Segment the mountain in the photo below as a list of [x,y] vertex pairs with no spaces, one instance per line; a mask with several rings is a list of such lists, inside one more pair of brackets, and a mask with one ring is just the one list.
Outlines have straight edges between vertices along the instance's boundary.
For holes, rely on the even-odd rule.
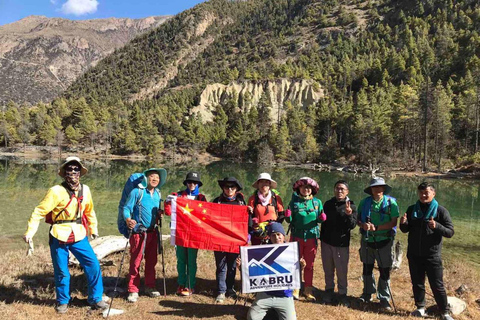
[[0,26],[0,82],[2,86],[0,90],[0,105],[4,104],[10,100],[20,103],[29,103],[34,104],[40,101],[48,102],[68,87],[75,79],[89,68],[97,64],[100,60],[138,35],[154,28],[168,20],[169,16],[150,17],[141,19],[120,19],[114,18],[78,21],[40,16],[30,16],[10,24]]
[[177,15],[160,26],[139,36],[103,59],[75,80],[61,96],[50,104],[24,110],[10,104],[0,116],[0,143],[27,141],[38,144],[101,145],[118,154],[142,153],[156,156],[165,149],[194,153],[208,151],[225,158],[269,162],[286,160],[299,162],[340,160],[371,165],[398,166],[409,169],[435,167],[439,170],[459,164],[479,161],[480,143],[480,33],[480,2],[470,0],[209,0]]

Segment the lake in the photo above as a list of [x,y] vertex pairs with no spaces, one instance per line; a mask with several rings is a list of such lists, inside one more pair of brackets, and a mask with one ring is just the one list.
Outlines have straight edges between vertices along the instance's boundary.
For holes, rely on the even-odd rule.
[[[346,179],[350,185],[350,198],[357,203],[366,195],[363,191],[370,179],[370,175],[357,175],[341,172],[323,172],[294,168],[268,168],[253,164],[235,164],[227,162],[215,162],[205,166],[195,165],[188,167],[169,164],[164,166],[168,172],[167,182],[162,189],[163,199],[168,193],[184,189],[182,183],[188,170],[196,170],[201,173],[204,185],[200,190],[211,200],[222,192],[217,183],[218,179],[233,175],[245,186],[243,192],[247,198],[254,192],[251,185],[256,179],[257,175],[262,172],[270,172],[273,179],[278,182],[278,190],[285,203],[289,203],[292,193],[292,184],[300,177],[309,176],[317,180],[322,188],[316,196],[324,202],[333,196],[333,184],[340,179]],[[444,240],[444,257],[462,259],[480,268],[480,245],[477,241],[480,230],[479,188],[480,181],[397,176],[385,180],[393,187],[392,196],[397,198],[401,213],[405,212],[406,208],[417,200],[416,186],[423,181],[434,182],[437,192],[437,200],[450,211],[455,228],[454,238]],[[63,180],[57,175],[58,164],[24,164],[17,161],[0,160],[0,238],[0,252],[21,248],[26,250],[26,245],[21,238],[26,229],[27,221],[32,211],[45,195],[48,189]],[[100,235],[118,234],[116,222],[118,204],[125,181],[131,173],[138,172],[155,165],[151,163],[120,161],[97,161],[85,163],[90,172],[81,179],[91,190],[98,219]],[[36,245],[48,243],[48,225],[42,222],[34,240]],[[406,236],[400,232],[397,237],[406,245]],[[358,230],[352,232],[358,239]]]

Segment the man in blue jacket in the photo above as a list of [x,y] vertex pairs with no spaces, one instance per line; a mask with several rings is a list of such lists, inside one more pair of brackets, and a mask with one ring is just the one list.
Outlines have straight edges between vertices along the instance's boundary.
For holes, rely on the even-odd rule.
[[127,300],[133,303],[138,300],[138,296],[140,281],[139,269],[144,255],[145,255],[145,293],[151,297],[157,297],[161,295],[155,288],[156,275],[155,277],[155,267],[157,262],[158,236],[155,230],[160,206],[161,196],[159,189],[165,182],[167,174],[165,169],[150,168],[144,172],[145,179],[139,186],[131,191],[124,208],[123,214],[128,228],[133,231],[129,239],[130,243],[130,253],[131,255],[129,273],[128,290],[129,294]]

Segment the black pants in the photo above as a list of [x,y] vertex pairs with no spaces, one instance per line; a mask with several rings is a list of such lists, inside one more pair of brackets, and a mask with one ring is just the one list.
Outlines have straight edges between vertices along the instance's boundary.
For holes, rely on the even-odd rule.
[[425,307],[425,274],[426,274],[436,302],[439,309],[442,313],[449,311],[449,308],[447,300],[447,296],[443,281],[443,268],[442,261],[440,256],[428,257],[423,257],[414,256],[408,257],[412,286],[416,308]]

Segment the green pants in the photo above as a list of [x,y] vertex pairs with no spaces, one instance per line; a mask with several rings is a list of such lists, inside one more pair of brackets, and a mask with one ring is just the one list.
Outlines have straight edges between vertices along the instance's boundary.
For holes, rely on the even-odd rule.
[[[193,289],[196,283],[196,279],[197,263],[196,264],[198,249],[187,248],[180,246],[176,246],[177,265],[178,279],[178,285],[181,286]],[[186,278],[188,273],[188,279]]]

